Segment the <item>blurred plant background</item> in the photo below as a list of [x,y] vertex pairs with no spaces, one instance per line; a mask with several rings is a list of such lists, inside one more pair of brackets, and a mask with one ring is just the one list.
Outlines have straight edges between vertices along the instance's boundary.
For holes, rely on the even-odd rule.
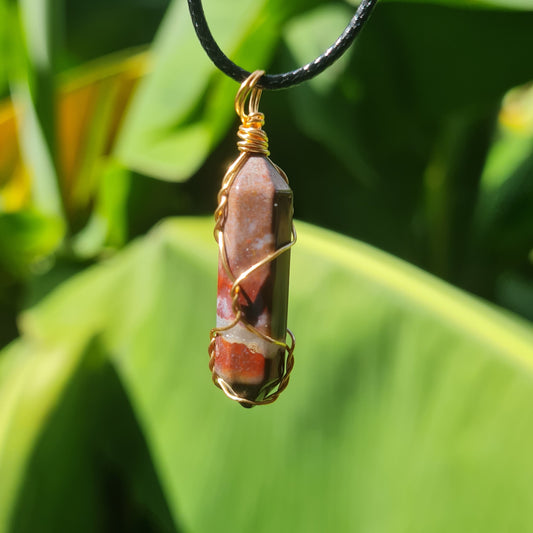
[[[300,241],[293,251],[290,324],[297,337],[296,367],[291,384],[276,405],[244,411],[211,386],[207,365],[208,333],[214,322],[216,248],[211,232],[217,190],[226,167],[236,155],[233,99],[238,85],[214,69],[195,38],[184,0],[0,0],[0,354],[0,532],[250,532],[254,531],[474,532],[533,531],[531,498],[533,418],[533,62],[533,2],[529,0],[382,1],[347,56],[319,77],[291,90],[264,94],[262,103],[273,160],[288,173],[294,191]],[[316,57],[340,33],[353,13],[356,2],[323,0],[204,0],[207,17],[223,51],[248,70],[287,71]]]

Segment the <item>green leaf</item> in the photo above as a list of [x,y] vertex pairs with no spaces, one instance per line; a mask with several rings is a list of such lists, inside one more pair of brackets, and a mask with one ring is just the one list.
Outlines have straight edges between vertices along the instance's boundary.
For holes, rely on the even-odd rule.
[[[16,350],[31,349],[40,356],[25,360],[29,372],[37,377],[60,347],[70,347],[69,369],[82,352],[108,358],[116,370],[137,415],[173,515],[187,531],[272,531],[473,532],[528,531],[533,525],[533,509],[527,504],[533,467],[529,446],[533,433],[533,332],[529,326],[398,260],[359,242],[299,223],[299,240],[292,257],[292,279],[289,323],[297,338],[296,365],[290,386],[274,406],[245,411],[212,386],[207,367],[207,337],[214,320],[216,276],[216,245],[212,240],[210,220],[180,219],[167,222],[110,261],[73,278],[22,317],[23,338]],[[2,417],[20,421],[0,436],[0,470],[8,465],[23,480],[25,460],[12,461],[13,454],[29,456],[30,446],[20,451],[16,442],[31,441],[18,410],[29,401],[37,402],[57,386],[43,380],[40,387],[22,381]],[[0,392],[11,389],[21,373],[14,367],[6,374],[0,366]],[[13,475],[1,484],[6,494],[13,494]],[[4,518],[14,504],[1,498]],[[42,462],[40,468],[55,473],[54,464]],[[16,357],[3,353],[4,366]],[[44,376],[55,376],[51,368]]]
[[[0,446],[0,461],[2,465],[0,524],[2,531],[27,532],[79,531],[88,533],[96,531],[161,532],[175,533],[175,528],[152,465],[146,445],[128,400],[114,370],[101,359],[98,340],[91,340],[82,352],[75,349],[41,353],[42,359],[37,361],[35,356],[18,344],[9,349],[0,365],[0,398],[8,416],[0,416],[0,436],[4,447]],[[54,464],[52,473],[42,466]],[[33,392],[26,396],[27,387]],[[18,439],[9,438],[12,432]]]
[[[202,164],[211,150],[220,140],[236,117],[233,108],[233,101],[239,85],[217,71],[203,50],[194,32],[185,2],[176,0],[169,9],[154,44],[153,70],[142,85],[123,126],[117,150],[118,156],[130,167],[151,176],[171,181],[183,181],[189,178]],[[212,31],[221,47],[230,58],[248,70],[266,68],[278,40],[282,22],[295,12],[309,7],[309,3],[302,0],[286,5],[278,0],[232,0],[228,2],[206,2],[206,11]]]
[[[186,2],[175,1],[169,10],[154,45],[154,69],[140,88],[124,125],[118,147],[118,154],[130,167],[150,175],[174,181],[186,179],[201,165],[213,143],[213,127],[222,120],[228,126],[233,117],[232,99],[227,91],[229,87],[224,90],[230,104],[226,107],[197,112],[197,108],[205,104],[205,92],[215,70],[198,42],[188,15]],[[224,46],[232,48],[238,47],[245,33],[256,24],[264,2],[246,1],[240,10],[233,10],[219,2],[209,5],[214,24],[213,29]],[[264,44],[260,38],[252,52],[255,57],[264,55]],[[217,85],[228,85],[227,81],[219,77]]]
[[24,478],[24,473],[30,461],[31,453],[50,414],[57,405],[61,392],[68,384],[68,380],[75,369],[81,355],[77,348],[70,346],[48,350],[41,348],[38,354],[26,344],[14,344],[2,353],[0,360],[0,427],[0,471],[2,475],[0,485],[0,530],[8,531],[7,525],[17,503],[17,495]]
[[[45,533],[57,531],[106,532],[128,531],[134,533],[156,532],[175,533],[176,529],[150,458],[146,443],[125,392],[103,351],[101,340],[80,335],[62,335],[60,345],[48,348],[27,338],[10,346],[0,354],[0,522],[0,531],[24,532],[39,531]],[[96,285],[91,284],[96,293],[109,294],[125,272],[116,266],[107,273],[98,272]],[[101,330],[94,322],[90,322],[85,332]],[[96,315],[94,308],[88,314]],[[53,473],[47,468],[53,464]]]
[[40,0],[33,2],[23,0],[17,5],[11,5],[11,33],[10,38],[11,54],[17,59],[11,59],[10,80],[12,88],[12,98],[16,102],[18,110],[17,119],[21,150],[24,162],[32,174],[32,192],[35,207],[44,213],[60,217],[65,215],[58,177],[55,131],[55,63],[60,31],[58,25],[60,17],[59,8],[59,0]]
[[0,98],[4,97],[7,92],[8,84],[8,76],[7,72],[8,68],[8,51],[9,47],[8,43],[9,25],[10,18],[6,0],[0,0]]

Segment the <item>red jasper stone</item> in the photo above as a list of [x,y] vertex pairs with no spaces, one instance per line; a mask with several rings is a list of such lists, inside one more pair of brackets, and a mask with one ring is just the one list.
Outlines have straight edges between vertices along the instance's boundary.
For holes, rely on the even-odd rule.
[[[291,241],[292,213],[292,191],[284,179],[268,158],[261,155],[250,155],[237,174],[229,190],[224,232],[226,254],[229,267],[235,278],[270,254]],[[244,324],[238,323],[230,329],[219,333],[215,342],[215,356],[214,370],[240,397],[254,401],[264,398],[281,378],[284,366],[284,349],[263,339],[246,328]],[[277,340],[285,341],[287,322],[288,287],[290,256],[287,250],[277,258],[257,269],[240,283],[239,304],[247,322],[263,333]],[[233,284],[219,257],[217,309],[217,327],[224,327],[235,319],[230,292]]]

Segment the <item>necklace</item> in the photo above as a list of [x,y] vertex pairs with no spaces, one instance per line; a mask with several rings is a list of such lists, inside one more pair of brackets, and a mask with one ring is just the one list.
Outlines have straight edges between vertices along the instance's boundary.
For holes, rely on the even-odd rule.
[[264,116],[258,109],[263,89],[283,89],[311,79],[336,61],[349,47],[368,18],[377,0],[362,0],[354,16],[338,39],[321,56],[294,71],[267,76],[261,69],[250,73],[233,63],[221,50],[210,32],[200,0],[188,0],[191,17],[199,40],[209,57],[220,70],[241,84],[235,99],[235,110],[241,121],[237,144],[240,154],[224,175],[215,213],[214,235],[219,247],[217,310],[216,327],[211,330],[209,349],[209,365],[214,383],[231,399],[246,407],[273,403],[287,386],[294,363],[295,337],[287,327],[290,248],[296,243],[296,234],[292,220],[293,212],[292,194],[286,174],[269,159],[268,138],[263,130]]

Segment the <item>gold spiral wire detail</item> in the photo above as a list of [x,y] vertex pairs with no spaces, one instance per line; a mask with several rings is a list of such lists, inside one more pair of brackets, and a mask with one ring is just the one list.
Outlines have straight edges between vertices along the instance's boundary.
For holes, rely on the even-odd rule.
[[[231,399],[243,404],[253,406],[273,403],[288,385],[294,362],[295,337],[288,328],[287,335],[290,339],[290,345],[285,341],[275,339],[263,333],[249,323],[245,318],[239,303],[240,284],[257,269],[273,261],[292,247],[298,238],[293,223],[291,230],[291,241],[265,257],[235,278],[229,266],[225,246],[224,229],[229,191],[236,176],[246,161],[250,154],[261,154],[268,158],[270,153],[268,149],[268,137],[262,129],[264,122],[264,115],[258,110],[262,90],[255,85],[265,71],[254,71],[241,85],[235,99],[235,109],[241,121],[238,133],[239,140],[237,144],[240,154],[236,161],[231,165],[225,175],[217,198],[218,204],[215,213],[214,237],[218,244],[219,252],[223,267],[232,283],[230,294],[232,298],[232,307],[235,317],[231,323],[223,327],[216,327],[211,330],[208,353],[210,358],[209,365],[214,383]],[[255,335],[284,349],[286,356],[281,360],[280,379],[272,385],[270,391],[263,399],[255,401],[240,397],[214,370],[216,337],[222,332],[230,329],[240,322]],[[287,183],[288,179],[284,171],[269,160]],[[248,111],[244,110],[248,100]]]
[[[256,87],[256,83],[264,73],[264,71],[255,71],[244,81],[240,87],[235,99],[235,111],[242,121],[238,131],[238,136],[240,139],[237,144],[238,148],[241,153],[248,153],[261,154],[267,157],[271,154],[268,149],[268,138],[266,134],[262,129],[264,122],[264,114],[259,111],[259,104],[262,92],[262,89]],[[248,100],[248,112],[244,111]]]

